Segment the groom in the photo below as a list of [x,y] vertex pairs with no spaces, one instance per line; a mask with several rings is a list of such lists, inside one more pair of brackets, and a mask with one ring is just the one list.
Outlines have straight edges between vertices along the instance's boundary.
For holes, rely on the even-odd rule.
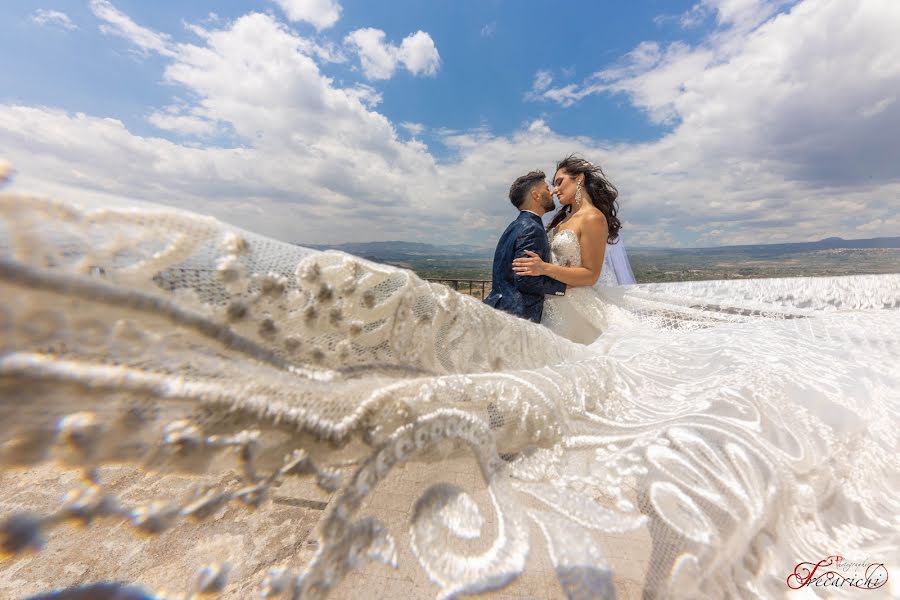
[[566,285],[546,276],[521,276],[514,273],[512,267],[512,259],[524,256],[527,249],[535,252],[546,262],[550,262],[550,247],[541,217],[556,207],[544,173],[540,171],[533,171],[516,179],[510,188],[509,199],[520,212],[518,216],[506,229],[498,242],[493,261],[492,278],[492,290],[484,302],[493,307],[537,323],[541,321],[545,294],[565,295]]

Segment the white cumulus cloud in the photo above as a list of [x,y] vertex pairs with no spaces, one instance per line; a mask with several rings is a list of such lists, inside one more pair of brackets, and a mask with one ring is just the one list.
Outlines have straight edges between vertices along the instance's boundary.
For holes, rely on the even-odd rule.
[[413,75],[435,75],[440,65],[440,56],[432,38],[426,32],[418,31],[406,37],[398,47],[387,41],[385,31],[373,28],[356,29],[345,37],[345,43],[357,52],[364,75],[370,80],[383,80],[392,78],[398,65],[402,65]]
[[318,30],[330,28],[339,20],[342,12],[342,6],[335,0],[274,0],[281,8],[290,21],[302,21],[310,23]]
[[414,75],[435,75],[440,64],[440,56],[432,38],[429,34],[420,30],[404,38],[397,53],[398,60]]
[[397,48],[385,42],[386,35],[384,31],[373,28],[363,28],[351,32],[345,39],[345,43],[353,47],[358,54],[364,75],[369,79],[378,80],[388,79],[393,76],[397,63]]

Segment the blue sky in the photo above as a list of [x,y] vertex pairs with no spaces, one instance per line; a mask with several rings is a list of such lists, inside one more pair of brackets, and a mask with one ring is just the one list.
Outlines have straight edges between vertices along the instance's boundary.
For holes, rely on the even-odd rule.
[[[560,81],[575,81],[591,73],[599,62],[613,62],[645,38],[676,39],[684,33],[676,25],[658,25],[653,18],[667,10],[678,14],[690,8],[691,2],[588,3],[577,18],[597,23],[590,33],[571,41],[564,33],[574,18],[558,12],[549,2],[526,1],[516,2],[430,2],[393,0],[389,2],[342,2],[344,17],[321,37],[340,40],[353,30],[372,26],[385,31],[389,39],[400,40],[413,30],[427,31],[439,49],[441,60],[440,76],[417,78],[408,74],[395,77],[378,85],[384,100],[378,109],[394,121],[422,123],[430,127],[466,130],[488,125],[498,133],[510,133],[540,115],[559,132],[568,135],[590,135],[616,141],[638,142],[655,139],[665,128],[653,124],[623,97],[596,96],[567,109],[550,104],[523,101],[537,69],[550,70]],[[2,100],[62,106],[70,110],[96,113],[121,119],[136,133],[168,136],[170,132],[153,130],[143,118],[148,106],[165,104],[174,91],[159,81],[165,61],[151,55],[137,60],[126,40],[112,40],[101,32],[87,2],[14,1],[4,10],[14,17],[0,22],[0,33],[8,50],[0,60],[0,65],[15,84],[3,90]],[[152,3],[124,0],[113,4],[141,25],[186,39],[183,22],[206,23],[213,11],[223,23],[253,11],[279,13],[273,2],[232,2]],[[53,34],[34,22],[35,10],[62,9],[79,29],[76,34],[57,25]],[[365,81],[354,62],[327,65],[324,71],[342,82]],[[301,22],[293,27],[302,34],[316,36],[315,26]],[[696,39],[705,28],[699,27],[689,33]]]
[[550,2],[516,0],[448,1],[279,0],[195,2],[117,0],[5,1],[0,22],[0,157],[17,169],[12,189],[87,201],[127,198],[173,205],[216,217],[284,240],[314,243],[394,239],[490,243],[515,214],[505,195],[512,178],[535,167],[550,171],[555,161],[574,150],[601,164],[619,188],[625,240],[640,245],[698,245],[900,235],[900,144],[890,132],[900,128],[900,50],[892,35],[900,26],[900,3],[890,0],[837,1],[718,0],[576,4],[565,13]]

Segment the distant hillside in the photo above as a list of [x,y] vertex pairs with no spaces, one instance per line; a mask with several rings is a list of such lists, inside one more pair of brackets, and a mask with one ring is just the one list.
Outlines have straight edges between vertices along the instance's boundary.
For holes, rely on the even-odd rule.
[[337,250],[366,258],[383,261],[402,261],[435,256],[455,256],[477,258],[491,257],[493,253],[493,248],[481,247],[465,244],[445,245],[441,246],[419,242],[387,241],[385,242],[356,242],[332,245],[307,245],[307,247],[319,250]]
[[779,255],[837,249],[861,249],[900,248],[900,237],[885,237],[847,240],[837,237],[833,237],[811,242],[773,244],[743,245],[693,248],[679,248],[637,247],[632,250],[644,254],[664,253],[669,255],[674,254],[700,254],[708,256],[719,254],[724,254]]
[[[731,246],[707,248],[666,248],[628,247],[629,256],[637,281],[641,283],[652,282],[777,277],[820,276],[859,274],[900,273],[900,237],[849,240],[830,238],[814,242],[800,243]],[[450,245],[393,241],[310,246],[317,249],[337,249],[374,261],[412,270],[423,278],[491,280],[493,249],[464,244]]]
[[[836,249],[857,249],[900,248],[900,237],[887,237],[847,240],[837,237],[833,237],[813,242],[726,246],[699,248],[681,248],[639,247],[629,248],[629,252],[634,254],[699,255],[709,256],[737,254],[757,256],[778,256],[787,254]],[[491,258],[495,248],[468,244],[438,245],[418,242],[386,241],[384,242],[358,242],[330,245],[308,245],[308,247],[320,250],[332,249],[379,261],[406,261],[438,256],[444,257]]]

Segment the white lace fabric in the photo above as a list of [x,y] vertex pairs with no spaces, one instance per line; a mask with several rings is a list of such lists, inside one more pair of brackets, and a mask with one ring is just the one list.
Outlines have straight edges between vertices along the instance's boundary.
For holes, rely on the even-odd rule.
[[[403,271],[335,252],[314,253],[172,209],[85,209],[35,198],[0,195],[0,551],[0,596],[31,594],[101,580],[131,581],[157,593],[199,590],[231,597],[332,597],[492,595],[507,597],[781,597],[795,565],[839,553],[889,562],[900,556],[900,469],[897,420],[900,396],[900,275],[599,287],[603,320],[590,323],[603,333],[588,347]],[[860,590],[834,589],[849,598]]]

